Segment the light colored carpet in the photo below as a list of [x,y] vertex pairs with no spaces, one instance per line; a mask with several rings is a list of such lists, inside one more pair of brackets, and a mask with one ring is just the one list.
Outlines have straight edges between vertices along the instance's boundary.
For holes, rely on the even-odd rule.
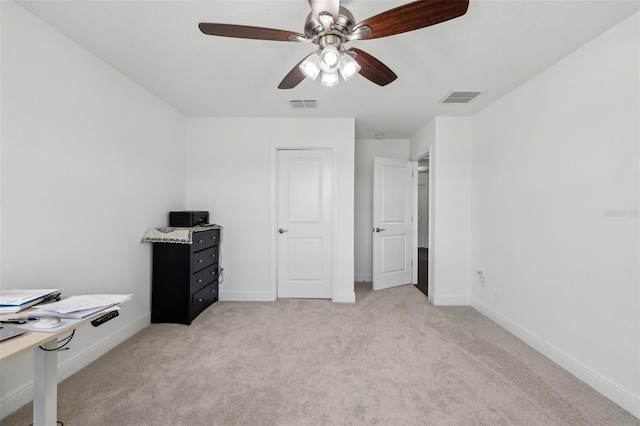
[[[191,325],[153,324],[59,385],[58,417],[67,425],[330,425],[336,424],[409,425],[640,425],[639,420],[597,393],[470,307],[435,307],[412,285],[372,293],[370,284],[356,284],[357,304],[336,304],[323,300],[280,300],[270,303],[218,302],[204,312]],[[27,425],[31,422],[31,404],[2,420],[2,426]]]

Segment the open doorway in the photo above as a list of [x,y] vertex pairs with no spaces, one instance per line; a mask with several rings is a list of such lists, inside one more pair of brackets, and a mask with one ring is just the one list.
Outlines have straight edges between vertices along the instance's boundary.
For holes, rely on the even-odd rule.
[[429,156],[428,154],[418,160],[418,226],[417,251],[418,271],[417,288],[428,297],[429,255],[429,161]]

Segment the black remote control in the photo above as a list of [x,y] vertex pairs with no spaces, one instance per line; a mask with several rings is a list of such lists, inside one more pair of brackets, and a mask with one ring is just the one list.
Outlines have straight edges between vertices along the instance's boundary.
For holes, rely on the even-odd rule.
[[102,316],[91,321],[91,324],[95,327],[96,327],[103,324],[108,321],[118,316],[119,312],[116,310],[108,313]]

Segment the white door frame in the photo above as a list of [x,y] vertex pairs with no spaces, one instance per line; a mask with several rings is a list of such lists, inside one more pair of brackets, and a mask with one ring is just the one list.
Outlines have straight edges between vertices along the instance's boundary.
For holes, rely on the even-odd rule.
[[418,284],[418,195],[418,162],[413,160],[412,179],[412,193],[413,197],[412,226],[413,226],[412,233],[413,244],[412,255],[412,284]]
[[[418,247],[428,247],[428,241],[425,237],[425,233],[428,238],[428,209],[425,213],[427,214],[421,215],[421,207],[420,203],[424,201],[427,203],[427,209],[428,207],[428,184],[422,184],[418,183],[418,243]],[[427,223],[423,222],[423,226],[422,231],[420,225],[421,221],[420,220],[421,216],[424,220],[426,216]],[[426,191],[426,194],[423,193]]]
[[279,150],[327,150],[331,151],[332,159],[332,216],[331,220],[332,224],[332,253],[331,257],[332,265],[332,300],[336,301],[338,297],[338,236],[337,217],[338,219],[338,178],[337,174],[338,168],[337,148],[330,146],[271,146],[271,163],[270,167],[271,171],[270,210],[270,227],[269,231],[270,239],[270,300],[275,301],[277,298],[277,279],[278,251],[277,246],[278,242],[277,221],[278,217],[277,206],[277,187],[278,169],[277,154]]
[[[418,161],[422,159],[429,159],[429,177],[428,184],[429,188],[428,207],[428,275],[428,299],[433,305],[436,284],[435,279],[435,254],[436,250],[435,237],[435,191],[436,167],[434,155],[436,149],[430,145],[425,152],[413,158],[417,177],[417,169]],[[417,246],[416,246],[414,263],[415,267],[414,272],[414,281],[417,282]],[[416,204],[418,199],[418,185],[416,179],[414,183],[415,197],[414,199]],[[417,222],[414,222],[414,235],[416,244],[418,231]],[[417,206],[416,208],[416,218],[417,216]]]

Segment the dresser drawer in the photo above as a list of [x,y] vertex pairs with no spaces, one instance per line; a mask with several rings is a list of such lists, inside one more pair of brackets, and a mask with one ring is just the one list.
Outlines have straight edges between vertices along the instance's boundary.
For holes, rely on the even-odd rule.
[[196,273],[192,276],[191,285],[191,293],[198,290],[206,285],[218,280],[217,263]]
[[204,310],[204,309],[216,301],[218,297],[218,284],[219,283],[215,282],[208,285],[204,288],[193,294],[192,299],[192,319]]
[[201,250],[218,245],[220,232],[218,228],[213,230],[204,231],[198,232],[194,232],[192,236],[192,252],[194,253]]
[[193,272],[197,272],[217,262],[218,256],[218,247],[212,247],[193,254],[192,258]]

